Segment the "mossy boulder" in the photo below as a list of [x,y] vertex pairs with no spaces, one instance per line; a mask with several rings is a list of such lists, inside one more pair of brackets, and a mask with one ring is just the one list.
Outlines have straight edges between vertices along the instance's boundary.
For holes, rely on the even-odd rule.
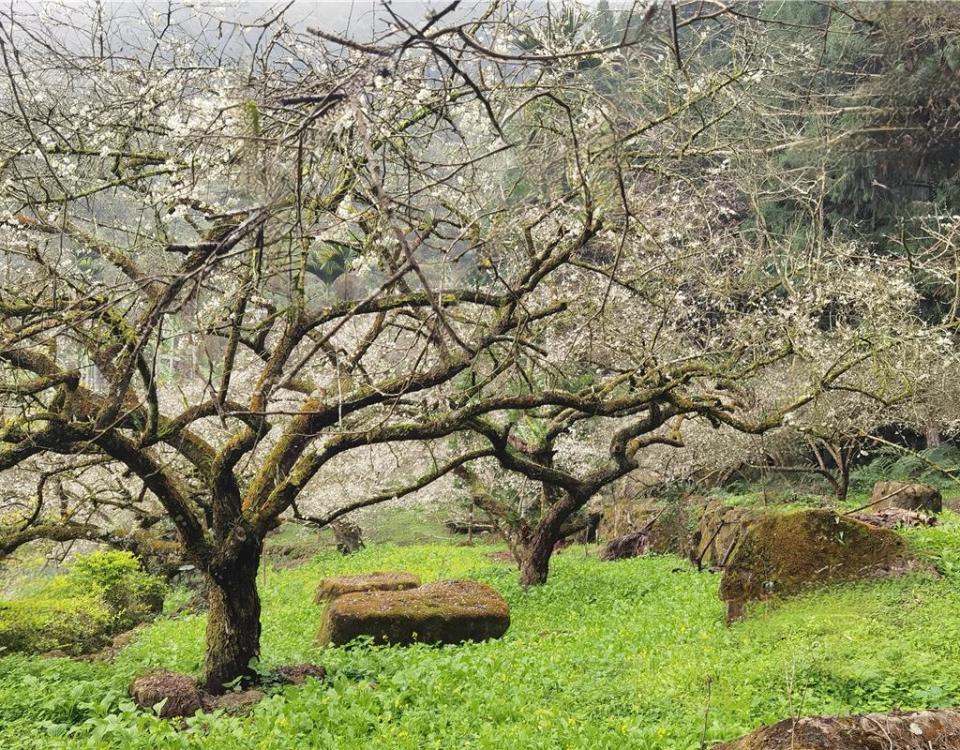
[[785,720],[771,726],[761,728],[741,738],[716,746],[713,750],[881,750],[887,748],[902,750],[954,750],[960,746],[960,709],[944,709],[942,710],[834,717],[809,717]]
[[643,500],[619,500],[606,504],[600,508],[600,520],[597,531],[598,538],[607,541],[627,535],[642,529],[653,519],[661,507],[655,500],[647,499]]
[[762,512],[744,507],[730,506],[718,501],[711,501],[702,506],[697,523],[697,528],[691,541],[689,555],[692,561],[706,567],[723,567],[728,563],[742,537],[751,524],[761,516]]
[[903,539],[891,530],[874,527],[840,515],[831,510],[815,509],[781,513],[769,513],[756,518],[748,525],[726,565],[720,587],[720,597],[730,604],[730,618],[739,617],[739,607],[746,601],[796,593],[812,585],[896,574],[916,567],[916,560],[909,551]]
[[375,643],[401,645],[417,642],[435,644],[445,644],[500,638],[510,625],[509,607],[501,595],[487,584],[471,581],[443,581],[411,589],[396,591],[377,590],[341,595],[329,603],[317,640],[320,645],[342,645],[362,636],[371,637]]
[[922,511],[936,513],[942,512],[943,500],[940,491],[928,484],[911,482],[895,481],[884,481],[875,483],[870,499],[871,507],[873,511],[885,508],[899,508],[914,511]]
[[692,556],[699,520],[708,502],[697,495],[674,500],[619,501],[602,507],[598,535],[601,540],[610,541],[634,536],[639,532],[644,532],[645,538],[644,551],[660,554],[676,554],[682,556]]
[[323,578],[318,585],[315,595],[315,602],[319,604],[332,600],[342,595],[356,593],[372,591],[400,591],[412,589],[419,587],[422,580],[414,574],[400,571],[378,571],[364,574]]

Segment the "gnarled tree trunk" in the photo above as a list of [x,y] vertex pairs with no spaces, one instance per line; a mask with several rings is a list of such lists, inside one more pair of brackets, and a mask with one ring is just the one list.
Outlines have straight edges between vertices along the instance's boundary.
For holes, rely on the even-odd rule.
[[544,497],[550,503],[544,505],[545,511],[541,519],[532,532],[518,547],[515,553],[518,557],[520,569],[520,581],[523,586],[541,585],[546,582],[549,572],[549,565],[555,546],[563,537],[564,525],[571,516],[585,504],[588,498],[576,498],[562,490],[544,485]]
[[255,677],[251,662],[259,657],[261,626],[260,621],[261,607],[256,578],[263,546],[258,540],[246,543],[241,552],[229,562],[218,565],[207,571],[209,590],[209,611],[206,635],[206,651],[203,682],[206,690],[214,694],[224,693],[224,685],[238,679],[249,679]]
[[542,533],[542,528],[532,535],[529,542],[521,546],[517,550],[520,573],[520,582],[522,586],[533,586],[545,584],[548,576],[550,560],[557,540],[550,535]]

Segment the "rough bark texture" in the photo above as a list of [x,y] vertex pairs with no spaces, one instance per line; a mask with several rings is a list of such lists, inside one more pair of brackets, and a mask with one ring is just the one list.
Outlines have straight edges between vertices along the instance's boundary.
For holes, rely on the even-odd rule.
[[544,584],[548,578],[550,559],[557,540],[544,533],[536,533],[530,543],[524,546],[520,551],[519,567],[520,571],[520,582],[522,586],[534,586]]
[[771,726],[761,728],[739,739],[715,747],[714,750],[955,750],[960,747],[960,709],[863,715],[844,717],[812,717],[785,720]]
[[209,613],[206,634],[206,653],[204,675],[204,688],[214,695],[224,693],[224,684],[239,678],[249,678],[254,676],[250,663],[260,655],[260,622],[261,606],[256,580],[262,548],[259,543],[249,543],[236,560],[208,574]]
[[545,504],[542,518],[529,535],[518,544],[515,553],[519,560],[521,586],[543,585],[546,581],[549,573],[549,564],[556,545],[564,536],[564,526],[571,517],[588,502],[589,497],[576,497],[557,488],[544,485]]

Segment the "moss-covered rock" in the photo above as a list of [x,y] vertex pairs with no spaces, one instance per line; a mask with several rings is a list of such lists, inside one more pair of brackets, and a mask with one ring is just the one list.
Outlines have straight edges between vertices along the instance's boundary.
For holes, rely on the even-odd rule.
[[654,500],[645,499],[643,500],[620,500],[606,504],[600,508],[600,520],[597,531],[598,538],[607,541],[633,533],[645,527],[663,507]]
[[739,615],[739,605],[746,601],[795,593],[811,585],[895,574],[916,567],[916,561],[907,548],[904,540],[892,531],[871,526],[840,515],[830,510],[815,509],[783,513],[769,513],[753,520],[746,528],[725,568],[720,587],[720,597],[731,604],[731,618]]
[[599,540],[610,541],[633,535],[642,530],[646,536],[645,551],[661,554],[676,554],[682,556],[692,556],[700,517],[707,504],[705,498],[691,496],[669,501],[646,500],[638,501],[619,501],[602,507],[598,534]]
[[895,481],[883,481],[875,483],[870,499],[872,511],[887,508],[898,508],[915,511],[938,513],[942,511],[943,501],[940,491],[928,484],[911,482]]
[[373,591],[398,591],[407,590],[419,587],[422,580],[414,574],[401,571],[378,571],[364,574],[333,577],[322,579],[318,585],[315,595],[315,602],[319,604],[329,601],[345,594]]
[[402,645],[417,642],[438,644],[485,640],[502,636],[509,627],[510,617],[508,604],[497,591],[482,583],[470,581],[444,581],[412,589],[397,591],[371,591],[341,595],[329,603],[317,640],[322,645],[342,645],[362,636],[370,637],[377,643]]
[[750,525],[761,516],[762,512],[744,507],[730,506],[718,501],[711,501],[701,507],[697,523],[697,527],[690,544],[689,556],[695,563],[708,567],[723,567],[728,563],[740,540]]
[[763,727],[739,739],[716,746],[713,750],[880,750],[887,748],[902,750],[955,750],[960,744],[960,709],[943,710],[837,717],[810,717],[785,720],[768,727]]

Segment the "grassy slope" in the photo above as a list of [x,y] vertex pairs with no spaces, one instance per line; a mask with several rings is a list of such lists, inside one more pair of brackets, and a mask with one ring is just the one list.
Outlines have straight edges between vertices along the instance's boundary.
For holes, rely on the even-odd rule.
[[[532,592],[520,591],[513,568],[488,560],[490,548],[377,546],[348,559],[325,553],[304,567],[266,572],[262,585],[265,600],[264,665],[320,660],[332,672],[330,682],[283,690],[259,706],[254,718],[200,717],[187,732],[133,710],[123,694],[131,675],[159,666],[196,673],[200,667],[203,618],[157,621],[110,665],[13,656],[0,659],[0,747],[7,749],[71,747],[122,748],[321,748],[415,750],[430,748],[698,748],[708,702],[707,740],[726,739],[787,715],[960,704],[960,517],[947,513],[947,526],[911,532],[920,547],[941,558],[948,574],[940,580],[927,576],[828,590],[753,611],[746,623],[724,627],[716,575],[698,574],[677,558],[661,557],[601,564],[575,548],[557,557],[550,584]],[[310,602],[316,580],[329,573],[403,567],[428,579],[463,577],[483,579],[500,589],[511,603],[514,623],[503,641],[446,648],[315,650],[311,643],[321,612]]]

